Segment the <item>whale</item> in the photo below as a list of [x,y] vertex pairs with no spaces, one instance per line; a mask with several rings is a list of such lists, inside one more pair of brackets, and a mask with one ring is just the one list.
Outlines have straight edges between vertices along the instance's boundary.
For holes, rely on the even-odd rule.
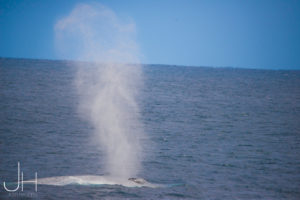
[[[86,175],[78,175],[74,176],[59,176],[40,178],[37,179],[37,185],[51,185],[55,186],[74,185],[119,185],[127,187],[147,187],[154,188],[163,187],[163,185],[161,184],[151,183],[142,178],[121,178],[108,176]],[[36,184],[35,180],[26,180],[22,182],[25,184]]]
[[145,184],[146,182],[147,181],[141,178],[129,178],[128,180],[132,181],[138,184]]

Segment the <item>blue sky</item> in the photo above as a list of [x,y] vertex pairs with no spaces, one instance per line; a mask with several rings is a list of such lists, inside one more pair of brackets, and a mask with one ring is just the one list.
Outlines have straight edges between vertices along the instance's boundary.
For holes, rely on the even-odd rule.
[[[179,1],[175,0],[131,0],[125,1],[107,0],[97,1],[110,8],[121,18],[130,18],[135,21],[137,30],[137,40],[143,55],[142,63],[222,67],[227,66],[253,68],[282,69],[300,69],[300,1],[294,0],[215,0],[199,1],[183,0]],[[69,1],[47,0],[40,1],[34,0],[30,1],[16,0],[0,0],[0,57],[12,57],[58,59],[54,43],[54,26],[57,21],[70,13],[77,3],[90,1],[67,0]]]

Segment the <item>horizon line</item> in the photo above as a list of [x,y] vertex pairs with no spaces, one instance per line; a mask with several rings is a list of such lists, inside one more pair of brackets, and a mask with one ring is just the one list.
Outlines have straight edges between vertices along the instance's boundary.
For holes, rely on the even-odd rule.
[[[300,69],[300,68],[267,68],[261,67],[263,68],[253,67],[249,67],[229,66],[217,66],[197,65],[193,65],[173,64],[166,64],[148,63],[126,63],[129,64],[138,65],[138,64],[142,65],[157,66],[161,65],[163,66],[167,66],[186,67],[204,68],[221,69],[236,69],[255,70],[262,70],[281,71],[299,71]],[[0,59],[10,59],[29,60],[40,60],[51,61],[56,62],[54,61],[61,62],[80,62],[95,63],[98,61],[86,61],[80,60],[62,59],[42,58],[35,58],[29,57],[31,58],[21,57],[6,57],[0,56]]]

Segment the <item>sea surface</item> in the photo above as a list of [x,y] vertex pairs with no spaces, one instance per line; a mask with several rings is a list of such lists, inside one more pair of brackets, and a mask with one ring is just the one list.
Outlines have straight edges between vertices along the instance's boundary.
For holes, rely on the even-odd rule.
[[3,181],[10,182],[17,181],[17,163],[19,162],[25,179],[34,179],[34,173],[38,172],[38,178],[58,176],[88,175],[103,175],[103,155],[98,146],[90,137],[93,127],[78,115],[78,95],[74,86],[74,80],[76,69],[69,61],[10,59],[0,58],[0,199],[153,199],[218,199],[222,200],[247,199],[288,199],[293,200],[300,199],[300,71],[261,70],[225,68],[191,67],[156,65],[143,65],[144,77],[144,86],[139,97],[142,120],[148,139],[143,142],[144,159],[142,164],[143,168],[139,175],[149,182],[165,185],[166,187],[153,188],[143,187],[135,188],[113,185],[75,185],[55,186],[39,185],[36,193],[33,185],[24,185],[23,191],[7,192],[3,187]]

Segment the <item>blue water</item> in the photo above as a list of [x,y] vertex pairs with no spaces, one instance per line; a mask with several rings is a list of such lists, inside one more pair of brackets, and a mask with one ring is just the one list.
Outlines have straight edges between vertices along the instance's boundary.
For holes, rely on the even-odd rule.
[[152,199],[300,199],[300,71],[282,71],[169,66],[149,65],[143,67],[145,83],[138,99],[142,113],[142,119],[148,139],[143,142],[145,157],[140,176],[150,182],[167,185],[169,187],[155,188],[136,188],[108,185],[72,185],[60,186],[38,185],[38,192],[34,191],[34,185],[25,185],[24,190],[11,193],[5,191],[2,185],[3,181],[11,182],[17,180],[17,162],[21,162],[21,169],[24,173],[24,179],[33,179],[36,171],[39,178],[58,176],[85,175],[105,175],[103,156],[98,145],[91,140],[92,127],[80,117],[77,111],[78,98],[74,85],[75,68],[70,62],[42,60],[0,59],[0,199]]

